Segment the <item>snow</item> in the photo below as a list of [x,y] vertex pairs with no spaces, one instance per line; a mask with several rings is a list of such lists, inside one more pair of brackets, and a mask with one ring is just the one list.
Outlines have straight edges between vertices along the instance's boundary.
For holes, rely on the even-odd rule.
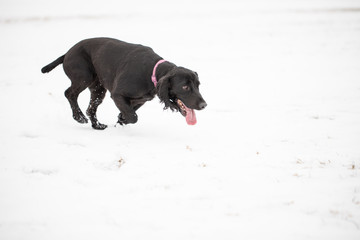
[[[85,1],[5,0],[0,3],[1,124],[0,129],[0,239],[214,239],[360,239],[360,2],[355,0],[312,0],[200,1],[188,0],[175,2],[162,0],[144,1]],[[99,120],[110,127],[103,131],[94,131],[90,125],[80,125],[72,119],[69,105],[63,94],[70,83],[60,66],[44,76],[39,69],[63,54],[79,40],[98,36],[105,36],[150,46],[165,59],[198,72],[201,83],[200,90],[208,105],[205,110],[197,112],[198,125],[188,126],[181,114],[165,111],[157,98],[147,103],[138,111],[139,121],[134,125],[116,126],[118,111],[108,95],[98,111]],[[84,112],[89,100],[88,91],[80,96],[79,103]]]

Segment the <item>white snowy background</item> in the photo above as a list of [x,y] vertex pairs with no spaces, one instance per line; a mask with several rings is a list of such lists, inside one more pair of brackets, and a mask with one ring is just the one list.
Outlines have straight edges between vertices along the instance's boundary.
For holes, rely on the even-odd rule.
[[[264,239],[347,239],[360,239],[360,1],[356,0],[218,0],[90,1],[0,0],[0,9],[0,236],[1,240],[26,239],[169,239],[173,240]],[[138,111],[139,121],[134,125],[114,127],[119,112],[108,95],[98,111],[98,120],[110,126],[104,131],[93,130],[90,125],[80,125],[72,119],[70,107],[63,93],[70,83],[60,66],[47,75],[41,74],[40,69],[63,54],[81,39],[104,36],[150,46],[163,58],[198,72],[201,83],[200,89],[209,107],[197,113],[198,125],[188,126],[181,114],[165,111],[157,98],[147,103]],[[82,110],[86,110],[89,99],[89,91],[84,91],[79,100]]]

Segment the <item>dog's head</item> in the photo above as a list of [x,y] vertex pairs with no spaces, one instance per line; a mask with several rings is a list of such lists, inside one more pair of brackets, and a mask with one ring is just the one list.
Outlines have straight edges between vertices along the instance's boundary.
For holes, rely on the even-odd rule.
[[169,108],[173,111],[178,111],[185,117],[188,124],[192,125],[196,124],[196,118],[194,110],[201,110],[205,108],[207,104],[204,100],[199,91],[199,87],[200,83],[197,73],[185,68],[181,67],[176,67],[167,74],[160,79],[157,85],[157,93],[159,98],[165,105],[164,110]]

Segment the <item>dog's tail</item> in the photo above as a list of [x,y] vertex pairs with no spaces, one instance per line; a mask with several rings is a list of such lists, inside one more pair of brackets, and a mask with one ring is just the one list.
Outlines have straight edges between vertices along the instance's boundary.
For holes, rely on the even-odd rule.
[[65,56],[66,55],[64,55],[60,57],[51,63],[43,67],[41,70],[42,73],[47,73],[49,72],[59,65],[63,63]]

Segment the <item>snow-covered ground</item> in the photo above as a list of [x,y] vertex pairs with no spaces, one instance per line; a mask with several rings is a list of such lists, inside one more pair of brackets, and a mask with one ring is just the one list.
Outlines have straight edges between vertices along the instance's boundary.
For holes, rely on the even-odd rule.
[[[260,0],[254,1],[216,0],[95,1],[1,0],[0,5],[0,105],[0,240],[21,239],[170,239],[174,240],[245,239],[360,239],[360,0]],[[110,127],[104,131],[95,131],[89,125],[80,125],[72,119],[70,107],[62,92],[71,84],[60,66],[45,76],[39,69],[64,53],[79,40],[99,36],[106,36],[150,46],[165,59],[198,72],[202,83],[200,89],[209,107],[197,114],[197,126],[188,126],[181,114],[164,111],[157,98],[147,103],[138,111],[139,121],[134,125],[114,127],[119,112],[108,95],[99,109],[98,118]],[[85,110],[90,99],[87,91],[80,96],[80,107]]]

